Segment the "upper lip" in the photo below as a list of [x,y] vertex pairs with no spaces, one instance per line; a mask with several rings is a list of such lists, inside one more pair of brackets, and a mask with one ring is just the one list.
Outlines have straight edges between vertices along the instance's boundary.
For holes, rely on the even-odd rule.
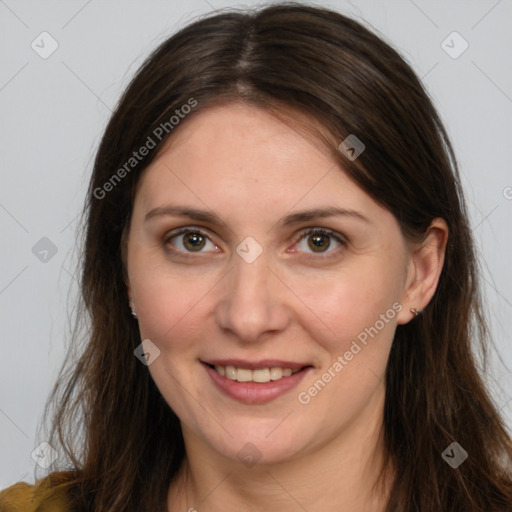
[[210,359],[202,361],[202,362],[210,365],[231,366],[250,369],[252,370],[264,368],[270,368],[274,367],[296,369],[300,369],[307,366],[312,366],[311,364],[271,359],[267,359],[256,361],[254,360],[248,361],[240,359]]

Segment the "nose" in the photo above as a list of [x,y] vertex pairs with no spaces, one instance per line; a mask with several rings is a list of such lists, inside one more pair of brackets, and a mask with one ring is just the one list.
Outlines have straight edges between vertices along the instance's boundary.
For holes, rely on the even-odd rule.
[[286,305],[286,287],[269,266],[264,252],[250,264],[236,254],[233,258],[233,268],[223,281],[222,297],[219,301],[216,308],[216,317],[218,325],[225,331],[230,331],[242,343],[249,343],[261,341],[265,334],[278,332],[285,329],[290,320],[290,312]]

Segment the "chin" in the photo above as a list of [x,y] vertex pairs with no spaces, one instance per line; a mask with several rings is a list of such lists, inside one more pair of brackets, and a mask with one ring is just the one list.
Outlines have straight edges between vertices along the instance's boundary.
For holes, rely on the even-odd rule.
[[[279,432],[279,423],[283,421],[283,417],[275,420],[243,422],[231,422],[227,430],[233,433],[233,438],[226,433],[221,440],[212,438],[206,433],[206,438],[211,447],[223,456],[231,459],[235,462],[241,462],[248,467],[256,465],[269,465],[283,463],[293,459],[299,455],[308,444],[306,440],[291,432],[289,428]],[[298,432],[304,431],[299,428]]]

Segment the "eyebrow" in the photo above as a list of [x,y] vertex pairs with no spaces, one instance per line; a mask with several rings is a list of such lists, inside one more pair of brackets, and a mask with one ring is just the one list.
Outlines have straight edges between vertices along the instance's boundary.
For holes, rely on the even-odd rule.
[[[361,213],[355,210],[336,207],[329,207],[325,208],[316,208],[300,211],[283,217],[276,225],[284,227],[303,222],[327,217],[342,216],[351,218],[371,224],[371,221]],[[176,205],[166,205],[160,207],[154,208],[145,215],[145,222],[157,216],[163,216],[186,217],[198,221],[206,222],[219,227],[226,227],[226,223],[215,214],[205,210]]]

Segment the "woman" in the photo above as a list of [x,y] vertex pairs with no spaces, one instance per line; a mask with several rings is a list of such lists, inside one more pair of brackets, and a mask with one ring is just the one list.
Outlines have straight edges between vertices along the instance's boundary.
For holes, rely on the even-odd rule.
[[[87,346],[71,372],[51,396],[57,406],[50,444],[61,443],[73,466],[53,472],[34,486],[19,483],[0,494],[2,510],[34,510],[157,511],[278,510],[339,511],[503,511],[512,509],[512,441],[478,371],[470,342],[478,340],[485,352],[487,331],[479,293],[476,259],[455,157],[443,126],[419,80],[397,52],[357,22],[329,10],[297,4],[282,4],[251,12],[217,13],[189,25],[162,44],[145,62],[118,103],[98,150],[86,205],[86,234],[82,278],[83,304],[91,319]],[[84,428],[79,442],[73,427]]]

